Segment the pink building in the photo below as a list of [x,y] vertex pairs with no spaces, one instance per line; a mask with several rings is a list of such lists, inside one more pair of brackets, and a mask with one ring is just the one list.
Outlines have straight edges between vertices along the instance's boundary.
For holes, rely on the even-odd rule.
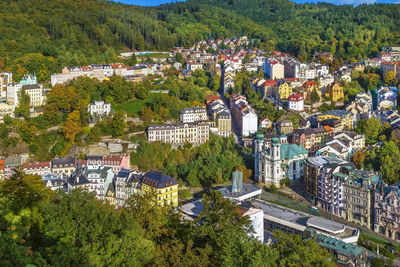
[[119,172],[122,169],[130,169],[130,155],[129,153],[125,155],[105,155],[103,158],[103,163],[105,167],[111,167],[113,171],[115,174]]

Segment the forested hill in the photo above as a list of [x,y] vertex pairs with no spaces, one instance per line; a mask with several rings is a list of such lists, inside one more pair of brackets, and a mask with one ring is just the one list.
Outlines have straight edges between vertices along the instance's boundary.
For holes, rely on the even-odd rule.
[[[175,46],[187,46],[198,40],[219,37],[228,37],[244,34],[261,39],[266,50],[279,49],[297,55],[302,59],[308,59],[314,51],[332,51],[340,58],[361,58],[376,54],[382,45],[400,45],[400,20],[400,5],[362,5],[357,7],[345,6],[335,6],[327,4],[309,5],[298,5],[285,0],[195,0],[156,7],[138,7],[97,0],[78,1],[74,0],[2,0],[0,4],[0,70],[7,69],[17,73],[28,71],[35,71],[35,64],[45,65],[38,77],[43,80],[51,73],[65,65],[86,64],[113,61],[118,51],[132,49],[169,49]],[[29,53],[40,53],[44,55],[27,55]]]

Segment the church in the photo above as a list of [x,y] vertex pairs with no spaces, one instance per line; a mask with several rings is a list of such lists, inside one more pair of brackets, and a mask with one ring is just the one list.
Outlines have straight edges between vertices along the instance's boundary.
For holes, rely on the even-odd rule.
[[263,134],[259,132],[256,137],[255,144],[255,181],[269,185],[274,185],[280,188],[280,181],[285,178],[289,178],[291,180],[295,180],[301,178],[304,173],[304,159],[306,159],[308,155],[308,151],[300,145],[294,144],[288,144],[285,136],[278,138],[276,134],[272,137],[270,146],[266,146],[266,142]]

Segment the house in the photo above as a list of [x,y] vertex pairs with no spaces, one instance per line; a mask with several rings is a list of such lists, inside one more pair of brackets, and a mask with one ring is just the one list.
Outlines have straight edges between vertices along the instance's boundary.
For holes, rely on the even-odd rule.
[[198,69],[201,70],[203,70],[203,65],[204,64],[193,61],[188,61],[187,64],[187,71],[192,73]]
[[42,180],[43,180],[47,188],[49,188],[54,191],[63,190],[65,185],[67,181],[67,177],[65,176],[59,176],[51,173],[45,174],[47,175],[42,176]]
[[73,171],[72,171],[70,176],[67,180],[67,182],[64,186],[65,191],[69,191],[75,189],[80,188],[84,189],[89,190],[90,186],[90,182],[86,177],[85,173],[85,169],[78,163],[77,168]]
[[154,201],[159,205],[171,205],[174,207],[178,207],[178,184],[174,178],[166,175],[160,172],[154,171],[149,171],[142,177],[142,192],[149,194],[154,194]]
[[313,153],[313,152],[317,151],[319,147],[323,146],[329,141],[330,137],[330,132],[326,131],[326,129],[322,127],[318,128],[307,128],[298,130],[292,133],[291,138],[291,143],[297,144],[302,146],[307,150]]
[[355,116],[350,112],[349,111],[341,110],[330,110],[323,114],[319,114],[315,116],[316,119],[318,123],[320,123],[326,120],[334,119],[338,119],[342,124],[344,130],[350,131],[354,129]]
[[7,94],[7,85],[12,83],[13,82],[12,73],[10,72],[0,72],[0,99],[2,100],[6,100]]
[[277,129],[278,127],[278,131],[280,134],[287,135],[293,132],[293,123],[289,120],[283,120],[279,122],[278,121]]
[[107,117],[111,115],[111,103],[108,103],[104,101],[94,101],[94,103],[91,103],[89,104],[87,109],[90,115],[92,120],[95,121],[99,119]]
[[115,181],[111,182],[106,190],[105,199],[109,205],[116,206],[116,194],[115,185]]
[[335,135],[332,140],[326,143],[325,146],[321,147],[317,152],[318,155],[333,155],[339,158],[346,160],[350,160],[353,154],[357,151],[364,149],[365,145],[365,136],[354,132],[348,131],[350,132],[343,132]]
[[397,105],[398,88],[394,87],[381,87],[375,92],[374,90],[373,93],[377,96],[375,97],[376,101],[376,109],[379,110],[387,109],[388,110],[392,110],[396,109]]
[[344,95],[343,86],[338,83],[339,82],[335,82],[328,86],[328,95],[333,102],[336,102],[344,99]]
[[14,173],[14,169],[15,169],[22,165],[22,158],[20,157],[9,157],[4,159],[4,177],[5,179],[9,179]]
[[132,170],[126,169],[122,169],[116,174],[115,181],[115,192],[113,202],[114,200],[117,207],[121,207],[125,206],[125,201],[133,194],[141,194],[140,184],[142,176],[142,173]]
[[76,161],[74,158],[61,158],[57,159],[53,159],[52,162],[52,173],[60,175],[66,174],[65,175],[69,176],[75,171]]
[[43,176],[47,174],[51,173],[51,162],[49,161],[46,161],[42,162],[24,163],[23,171],[28,174]]
[[290,95],[292,94],[293,90],[293,88],[285,81],[284,81],[279,84],[277,89],[278,89],[276,94],[275,95],[276,98],[280,100],[287,100]]
[[302,95],[297,93],[296,94],[292,94],[288,99],[288,106],[289,110],[296,111],[300,111],[298,112],[304,111],[304,99]]
[[130,169],[130,155],[128,152],[127,154],[121,155],[106,155],[103,157],[103,161],[104,167],[110,167],[115,174],[119,172],[122,169]]
[[267,129],[272,127],[272,121],[270,120],[266,117],[260,120],[260,125],[263,129]]
[[321,91],[320,91],[316,82],[312,81],[308,81],[304,83],[302,87],[302,92],[304,100],[310,102],[311,100],[311,95],[314,91],[317,92],[319,97],[320,101],[322,100],[322,96]]

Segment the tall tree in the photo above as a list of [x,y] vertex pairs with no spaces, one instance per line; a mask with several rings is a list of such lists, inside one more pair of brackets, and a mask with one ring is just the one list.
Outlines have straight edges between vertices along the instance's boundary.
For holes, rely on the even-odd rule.
[[76,134],[77,134],[82,130],[81,126],[80,117],[80,112],[77,110],[74,111],[68,114],[67,119],[65,122],[63,127],[63,131],[65,138],[71,142],[73,142],[75,139]]

